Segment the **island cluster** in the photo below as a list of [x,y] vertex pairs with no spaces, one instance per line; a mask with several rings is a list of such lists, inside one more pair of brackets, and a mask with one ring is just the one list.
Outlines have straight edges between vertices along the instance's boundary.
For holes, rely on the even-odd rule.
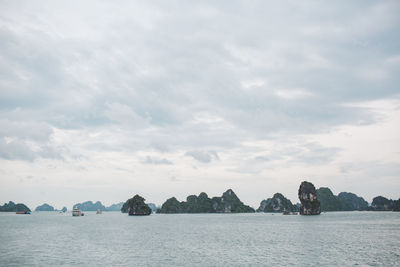
[[[255,212],[280,213],[291,215],[300,213],[302,215],[318,215],[322,212],[337,211],[400,211],[400,199],[396,200],[388,199],[382,196],[375,197],[370,205],[361,197],[349,192],[341,192],[336,197],[328,187],[322,187],[317,190],[311,182],[303,181],[298,190],[299,203],[294,204],[288,199],[280,193],[275,193],[272,197],[261,201],[260,206],[256,209],[244,204],[237,196],[233,190],[229,189],[219,197],[214,197],[210,198],[207,194],[203,192],[198,195],[189,195],[185,201],[180,201],[173,197],[168,199],[159,207],[152,203],[146,203],[143,197],[136,195],[125,202],[121,202],[107,207],[103,205],[100,201],[95,202],[89,201],[75,204],[72,208],[84,211],[119,211],[134,216],[149,215],[152,213],[169,214],[184,213],[251,213]],[[16,204],[11,201],[0,207],[0,212],[14,212],[21,213],[32,211],[24,204],[20,203]],[[58,211],[53,207],[46,203],[37,207],[34,211]],[[67,212],[67,208],[63,207],[59,212]]]

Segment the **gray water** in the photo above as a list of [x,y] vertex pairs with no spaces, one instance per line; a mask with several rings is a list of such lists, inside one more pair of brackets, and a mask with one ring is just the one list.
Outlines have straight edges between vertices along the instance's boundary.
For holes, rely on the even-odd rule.
[[353,266],[400,266],[400,213],[390,212],[339,212],[325,213],[319,216],[284,216],[280,214],[190,214],[169,215],[155,214],[143,217],[133,217],[116,212],[105,212],[99,216],[94,213],[86,213],[84,217],[72,217],[70,213],[65,215],[54,212],[34,212],[30,215],[19,215],[12,213],[0,213],[0,266],[57,266],[61,265],[108,266],[247,266]]

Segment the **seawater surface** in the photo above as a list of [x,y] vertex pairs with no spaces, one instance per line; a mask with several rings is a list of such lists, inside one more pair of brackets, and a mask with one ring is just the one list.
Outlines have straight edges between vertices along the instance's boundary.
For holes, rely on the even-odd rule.
[[54,212],[34,212],[30,215],[19,215],[12,213],[0,213],[0,266],[50,266],[71,265],[96,266],[257,266],[400,266],[400,213],[390,212],[337,212],[325,213],[319,216],[285,216],[278,214],[180,214],[169,215],[158,214],[142,217],[135,217],[115,212],[104,212],[100,215],[88,212],[82,217],[72,217],[70,213],[62,214]]

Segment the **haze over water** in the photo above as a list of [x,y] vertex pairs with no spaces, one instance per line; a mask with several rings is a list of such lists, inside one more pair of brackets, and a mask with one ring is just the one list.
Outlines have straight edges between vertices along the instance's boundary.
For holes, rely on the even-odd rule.
[[0,213],[0,266],[61,266],[65,265],[98,266],[231,266],[242,265],[265,266],[398,266],[400,262],[400,213],[392,212],[337,212],[325,213],[319,216],[284,216],[280,214],[178,214],[170,215],[158,214],[141,217],[133,217],[117,212],[105,212],[99,216],[88,211],[84,217],[73,217],[69,214],[59,214],[55,212],[34,212],[31,216],[18,215],[11,213]]

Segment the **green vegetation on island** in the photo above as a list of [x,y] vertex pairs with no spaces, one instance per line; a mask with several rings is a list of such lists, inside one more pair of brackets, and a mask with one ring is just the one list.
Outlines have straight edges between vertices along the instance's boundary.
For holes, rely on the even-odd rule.
[[132,198],[127,200],[123,205],[121,209],[122,214],[123,213],[127,213],[132,216],[149,215],[153,212],[152,211],[150,207],[144,202],[145,200],[144,198],[138,195],[136,195]]
[[8,202],[10,203],[5,203],[2,207],[0,204],[0,212],[20,212],[31,211],[26,205],[21,203],[15,204],[14,202],[10,201]]
[[244,204],[240,200],[233,191],[234,190],[229,189],[220,197],[214,197],[210,199],[207,194],[203,192],[198,195],[200,196],[192,195],[187,197],[186,201],[179,202],[175,197],[168,199],[161,207],[156,213],[244,213],[255,212],[254,209]]
[[[210,199],[206,193],[203,192],[198,195],[200,196],[192,195],[188,196],[187,199],[186,203],[182,201],[183,211],[181,212],[194,213],[207,213],[213,210],[213,203],[212,199]],[[216,203],[218,202],[217,200]]]
[[341,211],[346,210],[344,202],[340,200],[337,196],[335,196],[329,188],[325,187],[321,187],[316,191],[318,200],[320,201],[321,205],[321,211],[325,212],[326,211]]
[[185,202],[180,202],[174,197],[173,197],[166,200],[159,210],[157,210],[157,213],[184,213],[185,211]]
[[293,205],[291,201],[283,196],[281,193],[275,193],[272,198],[269,198],[265,200],[261,201],[260,206],[257,210],[257,212],[280,212],[280,213],[285,211],[290,212],[295,212],[299,211],[297,205]]
[[374,198],[371,204],[370,210],[377,211],[396,211],[394,208],[395,204],[398,205],[398,204],[394,202],[397,202],[390,199],[388,199],[382,196],[378,196]]
[[53,207],[50,205],[46,203],[44,203],[44,204],[37,207],[36,207],[35,211],[53,211],[55,210],[54,207]]
[[322,187],[317,190],[317,196],[321,204],[321,211],[325,212],[328,211],[345,211],[364,210],[368,210],[368,203],[362,198],[353,193],[345,192],[341,192],[338,196],[334,195],[330,189],[326,187]]
[[344,209],[350,211],[357,210],[361,211],[362,210],[367,210],[368,208],[368,202],[366,201],[361,197],[360,197],[353,193],[347,192],[342,192],[338,194],[338,198],[344,203]]
[[400,197],[398,200],[394,201],[393,210],[394,211],[395,211],[399,212],[400,210]]
[[[262,212],[293,213],[298,212],[303,215],[317,215],[321,212],[338,211],[400,211],[400,199],[396,200],[389,199],[382,196],[378,196],[374,198],[370,206],[362,197],[350,192],[342,192],[336,195],[327,187],[320,187],[317,191],[312,183],[304,181],[299,187],[298,194],[301,203],[294,204],[281,193],[275,193],[272,198],[262,200],[256,212]],[[160,213],[251,213],[256,211],[253,208],[244,204],[230,188],[219,197],[214,197],[210,198],[207,194],[203,192],[198,195],[189,195],[185,201],[178,201],[174,196],[168,199],[159,207],[152,203],[145,203],[143,198],[137,195],[125,202],[121,202],[107,207],[103,205],[100,201],[95,202],[89,201],[75,204],[72,208],[77,208],[83,211],[119,211],[133,215],[147,215],[153,212]],[[17,204],[11,201],[0,206],[0,212],[20,212],[31,211],[27,206],[21,203]],[[45,203],[36,207],[35,211],[58,211],[49,204]],[[67,208],[63,207],[61,211],[66,212]]]
[[388,199],[382,196],[378,196],[374,198],[370,206],[368,206],[368,202],[362,198],[353,193],[346,192],[342,192],[336,197],[328,187],[322,187],[317,190],[317,196],[321,204],[321,211],[354,211],[356,210],[361,211],[365,210],[374,211],[400,211],[400,200],[394,200]]

